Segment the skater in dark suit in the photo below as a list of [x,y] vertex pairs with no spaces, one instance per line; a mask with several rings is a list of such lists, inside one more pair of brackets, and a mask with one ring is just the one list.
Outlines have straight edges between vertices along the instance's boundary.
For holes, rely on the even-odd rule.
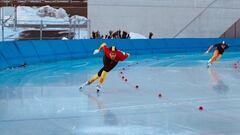
[[211,45],[205,53],[209,53],[210,52],[212,48],[216,48],[211,58],[212,59],[209,59],[207,66],[208,67],[210,67],[213,63],[215,61],[219,59],[223,54],[225,50],[229,48],[229,45],[225,43],[225,41],[222,42],[214,45]]

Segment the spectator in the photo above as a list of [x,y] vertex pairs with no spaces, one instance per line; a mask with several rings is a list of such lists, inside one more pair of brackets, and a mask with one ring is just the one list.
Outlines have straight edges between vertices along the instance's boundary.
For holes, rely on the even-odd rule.
[[114,39],[118,38],[117,33],[118,35],[117,31],[112,34],[112,38]]
[[109,39],[109,35],[107,34],[105,34],[104,39]]
[[149,34],[149,39],[152,39],[153,33],[151,31]]
[[98,30],[96,33],[96,37],[97,39],[101,38],[100,33]]
[[96,34],[93,30],[92,35],[92,39],[95,39],[96,38]]
[[92,35],[92,39],[129,39],[130,37],[128,32],[124,31],[118,30],[114,32],[111,30],[110,30],[108,34],[109,35],[101,35],[99,31],[94,32],[93,30]]
[[122,38],[121,31],[122,30],[118,30],[117,34],[118,32],[117,36],[118,34],[118,38]]
[[131,38],[129,34],[128,33],[126,38],[129,39]]
[[109,32],[108,39],[112,39],[113,38],[112,34],[113,36],[113,31],[110,30]]
[[127,38],[128,34],[126,31],[123,31],[122,34],[122,38],[125,39]]

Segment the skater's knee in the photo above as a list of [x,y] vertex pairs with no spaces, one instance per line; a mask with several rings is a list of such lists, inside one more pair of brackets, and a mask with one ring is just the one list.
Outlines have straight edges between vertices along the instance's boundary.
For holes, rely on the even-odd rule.
[[214,56],[211,58],[213,62],[214,61],[218,58],[218,57],[219,56]]
[[104,66],[98,73],[98,77],[100,77],[104,69]]
[[213,56],[212,58],[214,61],[220,58],[222,56],[220,55],[215,55],[217,56]]

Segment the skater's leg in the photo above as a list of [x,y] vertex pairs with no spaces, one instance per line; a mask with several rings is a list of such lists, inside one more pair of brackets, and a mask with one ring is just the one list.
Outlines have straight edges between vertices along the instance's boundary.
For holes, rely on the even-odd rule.
[[98,73],[91,77],[88,81],[88,85],[89,85],[98,79],[99,79],[100,75],[101,76],[103,69],[103,67]]
[[88,81],[88,85],[89,85],[95,81],[99,78],[98,74],[96,74],[92,76]]
[[216,59],[217,60],[221,58],[222,54],[219,54]]
[[220,55],[218,50],[215,50],[213,56],[212,57],[209,61],[210,64],[214,64],[212,63],[217,60],[221,57],[221,53]]
[[98,93],[100,91],[106,77],[108,72],[107,72],[103,70],[101,75],[99,79],[99,84],[97,84],[96,88]]
[[99,79],[100,85],[102,85],[103,84],[105,79],[107,75],[107,72],[105,71],[103,71]]
[[100,75],[99,82],[98,86],[101,87],[102,86],[109,71],[111,71],[117,64],[117,62],[113,62],[113,63],[107,65],[103,65],[105,66],[100,70],[103,72],[99,72],[98,76],[99,75]]
[[[100,78],[98,77],[100,77],[103,70],[103,67],[98,73],[94,75],[87,81],[83,84],[81,85],[79,89],[81,89],[87,85],[90,85],[91,84],[98,79]],[[99,74],[100,74],[100,75],[99,76]]]
[[102,86],[109,71],[110,71],[116,66],[118,62],[115,62],[110,60],[110,61],[105,58],[104,59],[104,67],[99,71],[98,75],[100,76],[99,79],[99,85],[98,83],[96,90],[97,88],[97,92],[99,92],[100,91]]

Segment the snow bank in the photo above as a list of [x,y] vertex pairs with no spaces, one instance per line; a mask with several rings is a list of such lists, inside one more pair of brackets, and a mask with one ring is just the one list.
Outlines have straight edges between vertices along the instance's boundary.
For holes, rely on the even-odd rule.
[[57,18],[68,19],[68,16],[66,12],[63,8],[56,9],[52,7],[51,7],[48,5],[38,8],[36,14],[41,17],[47,17],[45,16],[53,17]]
[[75,15],[71,17],[70,20],[72,24],[79,24],[77,23],[81,24],[85,24],[83,23],[87,22],[88,19],[85,17],[77,15]]
[[130,35],[130,39],[146,39],[148,38],[138,33],[130,32],[129,35]]
[[22,6],[18,6],[17,9],[17,16],[18,24],[38,24],[42,21],[47,24],[65,24],[69,23],[68,20],[69,19],[67,15],[65,10],[61,8],[57,10],[49,6],[39,7],[41,8]]

